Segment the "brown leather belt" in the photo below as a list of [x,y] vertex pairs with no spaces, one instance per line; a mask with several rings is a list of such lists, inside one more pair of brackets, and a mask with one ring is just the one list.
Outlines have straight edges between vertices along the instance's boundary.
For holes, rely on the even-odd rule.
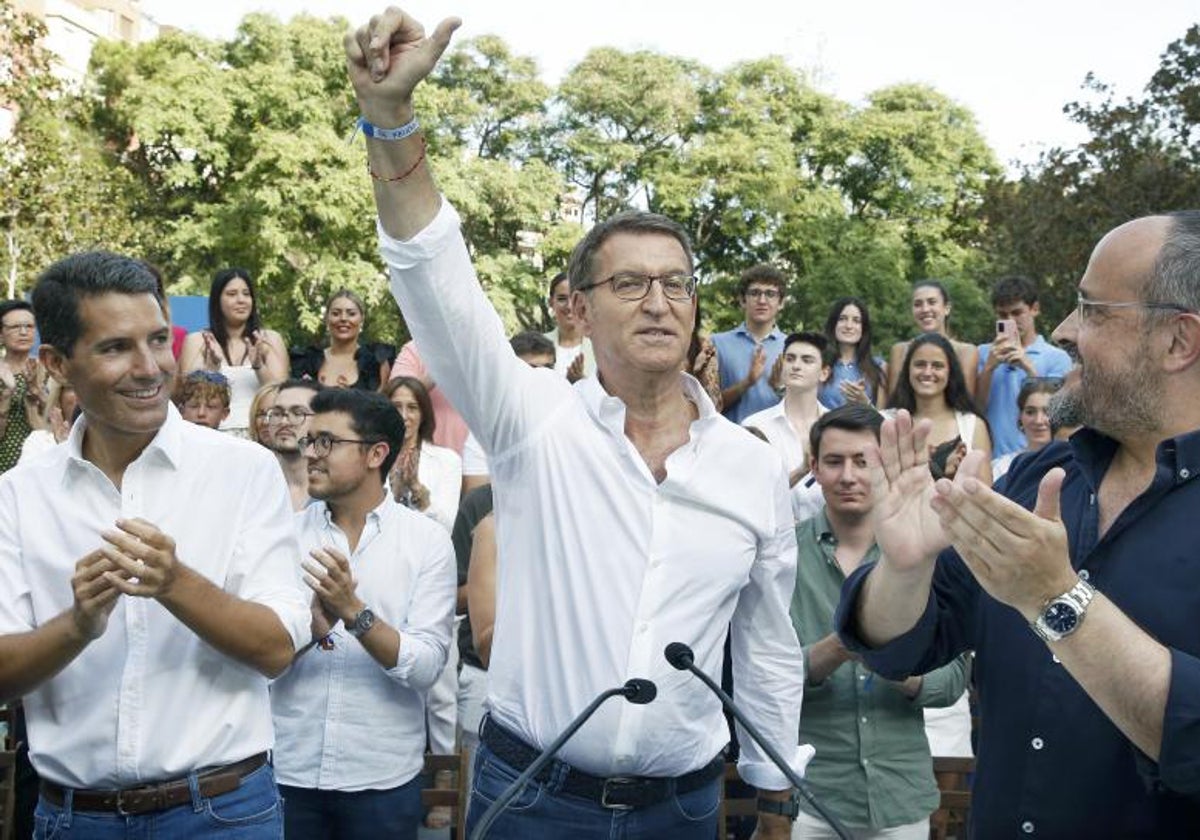
[[[72,808],[79,811],[110,812],[133,815],[165,810],[192,801],[189,780],[185,777],[155,784],[116,790],[96,790],[74,789],[72,797]],[[268,754],[263,752],[241,761],[202,772],[197,778],[200,795],[209,798],[236,790],[240,785],[243,778],[268,763]],[[40,793],[50,803],[59,807],[64,807],[66,788],[44,779],[40,784]]]

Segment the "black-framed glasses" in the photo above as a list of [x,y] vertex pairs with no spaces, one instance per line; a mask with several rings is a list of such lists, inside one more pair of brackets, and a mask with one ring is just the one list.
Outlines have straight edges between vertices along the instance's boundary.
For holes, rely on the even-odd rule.
[[1128,301],[1122,302],[1102,301],[1085,298],[1082,292],[1077,291],[1077,301],[1076,314],[1081,320],[1085,319],[1089,312],[1099,309],[1121,309],[1138,308],[1196,314],[1195,310],[1184,305],[1166,302],[1152,301]]
[[774,288],[750,288],[743,294],[747,298],[761,298],[770,301],[775,301],[781,299],[782,295],[781,290]]
[[665,296],[669,299],[679,301],[690,301],[695,293],[698,281],[695,276],[679,273],[660,275],[654,275],[631,272],[619,272],[605,279],[578,287],[580,292],[608,283],[617,297],[627,301],[639,301],[647,296],[654,281],[658,281]]
[[275,407],[270,409],[265,412],[265,418],[268,423],[279,423],[287,420],[295,424],[303,423],[306,419],[312,416],[314,412],[307,408],[302,406],[293,406],[289,408]]
[[297,443],[301,453],[304,453],[310,446],[317,457],[325,457],[331,452],[334,445],[352,443],[362,445],[371,445],[382,442],[378,439],[359,439],[339,438],[327,433],[322,433],[315,435],[306,435],[298,439]]

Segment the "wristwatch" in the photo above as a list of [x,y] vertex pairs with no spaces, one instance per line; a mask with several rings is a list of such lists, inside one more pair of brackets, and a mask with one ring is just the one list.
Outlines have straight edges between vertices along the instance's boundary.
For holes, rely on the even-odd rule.
[[1096,592],[1095,587],[1081,578],[1070,590],[1047,602],[1034,622],[1029,626],[1042,639],[1047,642],[1059,641],[1076,631],[1084,619],[1086,611]]
[[784,800],[767,799],[759,796],[756,801],[756,810],[761,813],[767,813],[786,817],[792,821],[797,819],[800,811],[799,802],[799,793],[793,790],[788,799]]
[[361,638],[372,628],[375,622],[375,615],[370,608],[364,608],[356,615],[351,623],[345,627],[349,633],[356,638]]

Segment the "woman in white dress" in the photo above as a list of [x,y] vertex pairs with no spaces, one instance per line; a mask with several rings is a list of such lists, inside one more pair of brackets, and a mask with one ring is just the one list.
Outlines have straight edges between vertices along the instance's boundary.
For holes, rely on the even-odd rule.
[[220,426],[221,430],[249,438],[250,406],[260,386],[284,380],[288,374],[288,354],[282,338],[276,331],[263,328],[260,320],[255,289],[249,274],[245,269],[231,268],[220,271],[214,278],[210,290],[208,310],[209,329],[186,336],[180,355],[180,375],[184,376],[196,370],[220,371],[231,386],[230,414]]

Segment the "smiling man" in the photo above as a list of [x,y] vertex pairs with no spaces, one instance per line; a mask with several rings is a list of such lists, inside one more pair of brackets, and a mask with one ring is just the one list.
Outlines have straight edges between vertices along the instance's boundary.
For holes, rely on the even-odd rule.
[[298,838],[355,840],[378,837],[415,840],[421,820],[420,778],[426,741],[425,718],[426,693],[444,667],[451,639],[456,585],[452,547],[444,527],[394,501],[384,484],[404,439],[404,421],[386,398],[372,391],[325,388],[313,398],[308,432],[298,443],[307,464],[309,493],[318,501],[297,516],[306,582],[312,591],[312,640],[290,670],[272,686],[271,697],[277,733],[276,768],[285,803],[285,836]]
[[308,636],[309,609],[294,566],[297,549],[282,476],[270,455],[257,446],[184,421],[168,398],[175,369],[169,324],[164,319],[153,277],[138,260],[94,251],[70,257],[47,269],[33,291],[33,305],[43,340],[40,357],[52,376],[75,389],[83,413],[66,442],[0,478],[0,700],[25,696],[31,758],[42,779],[35,837],[117,838],[132,830],[184,838],[216,836],[233,823],[242,827],[244,837],[278,836],[283,821],[267,753],[273,742],[267,682],[283,671]]
[[[717,699],[697,680],[670,667],[662,652],[671,641],[690,643],[698,666],[719,681],[726,633],[731,631],[733,668],[741,706],[799,771],[811,753],[796,742],[803,680],[801,654],[786,611],[795,578],[795,543],[786,485],[775,454],[719,415],[697,380],[682,372],[696,314],[696,280],[688,235],[675,223],[658,215],[632,212],[599,222],[574,249],[568,271],[572,312],[593,345],[598,373],[571,386],[554,372],[530,367],[515,356],[472,268],[456,214],[435,187],[413,119],[412,93],[448,45],[455,21],[445,21],[429,39],[419,23],[393,7],[346,39],[348,67],[364,120],[384,257],[389,265],[392,290],[437,382],[458,406],[491,460],[498,541],[497,612],[489,672],[489,694],[468,821],[470,825],[595,696],[634,677],[654,680],[658,699],[645,706],[609,701],[594,715],[492,827],[490,838],[650,836],[683,840],[715,835],[727,732]],[[787,799],[787,779],[748,738],[742,738],[741,775],[772,799]],[[791,828],[785,817],[769,813],[759,820],[762,840],[786,839]]]
[[970,828],[971,837],[1194,837],[1200,830],[1200,555],[1194,527],[1200,490],[1200,211],[1139,218],[1110,231],[1095,248],[1078,288],[1079,303],[1053,334],[1077,362],[1052,402],[1052,419],[1086,428],[1015,462],[999,495],[976,479],[980,454],[968,454],[953,482],[933,482],[928,471],[928,423],[913,427],[906,411],[883,426],[880,458],[872,466],[880,560],[854,572],[844,588],[838,623],[843,639],[876,672],[893,677],[925,672],[967,649],[975,649],[981,724]]

